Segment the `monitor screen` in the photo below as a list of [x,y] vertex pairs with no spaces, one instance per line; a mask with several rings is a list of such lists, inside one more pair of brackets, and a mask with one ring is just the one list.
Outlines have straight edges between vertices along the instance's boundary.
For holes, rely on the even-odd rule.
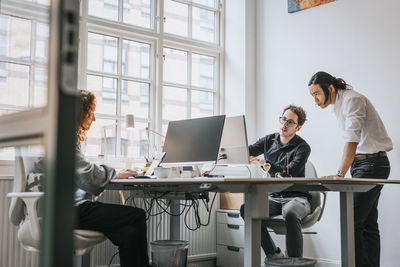
[[240,115],[242,116],[226,117],[221,141],[220,150],[218,164],[249,164],[249,155],[247,135],[245,119],[245,115]]
[[217,161],[221,138],[225,119],[225,115],[224,115],[177,121],[170,121],[169,123],[163,148],[163,152],[167,152],[161,164],[163,166],[185,166],[196,165],[213,162],[214,163]]

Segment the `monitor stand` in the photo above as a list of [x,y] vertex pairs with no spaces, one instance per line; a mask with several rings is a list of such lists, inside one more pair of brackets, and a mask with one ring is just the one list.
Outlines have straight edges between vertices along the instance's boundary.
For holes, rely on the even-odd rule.
[[180,177],[183,178],[187,178],[200,177],[201,175],[201,173],[199,168],[196,164],[195,166],[184,166],[182,167],[182,171]]
[[180,167],[171,167],[171,171],[168,178],[177,178],[181,177],[181,172]]
[[198,166],[196,165],[192,166],[188,166],[176,167],[171,167],[171,171],[168,178],[185,178],[202,177],[201,172]]

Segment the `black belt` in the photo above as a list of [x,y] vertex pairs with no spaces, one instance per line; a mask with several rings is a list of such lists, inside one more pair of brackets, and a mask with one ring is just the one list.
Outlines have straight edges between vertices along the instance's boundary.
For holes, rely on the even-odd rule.
[[370,154],[356,154],[354,158],[354,161],[358,161],[363,160],[370,158],[381,157],[386,157],[386,152],[382,151],[379,152]]

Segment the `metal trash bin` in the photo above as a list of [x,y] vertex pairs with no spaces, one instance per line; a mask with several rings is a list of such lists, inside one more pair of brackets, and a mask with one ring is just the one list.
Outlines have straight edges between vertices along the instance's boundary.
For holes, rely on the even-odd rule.
[[152,267],[186,267],[187,263],[187,258],[189,242],[184,240],[159,240],[151,242],[151,249]]
[[310,267],[314,267],[316,263],[316,260],[306,258],[298,257],[293,257],[291,258],[285,258],[271,259],[266,262],[266,267],[289,267],[293,266]]

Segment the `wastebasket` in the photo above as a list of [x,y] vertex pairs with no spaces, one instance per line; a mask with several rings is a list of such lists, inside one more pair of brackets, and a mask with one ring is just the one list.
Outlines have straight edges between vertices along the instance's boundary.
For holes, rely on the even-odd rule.
[[151,242],[151,249],[152,267],[186,267],[189,242],[184,240],[158,240]]
[[314,267],[316,263],[316,260],[305,258],[300,258],[302,257],[296,258],[297,257],[294,257],[290,258],[285,258],[271,259],[266,262],[266,267],[290,267],[294,266],[309,267]]

